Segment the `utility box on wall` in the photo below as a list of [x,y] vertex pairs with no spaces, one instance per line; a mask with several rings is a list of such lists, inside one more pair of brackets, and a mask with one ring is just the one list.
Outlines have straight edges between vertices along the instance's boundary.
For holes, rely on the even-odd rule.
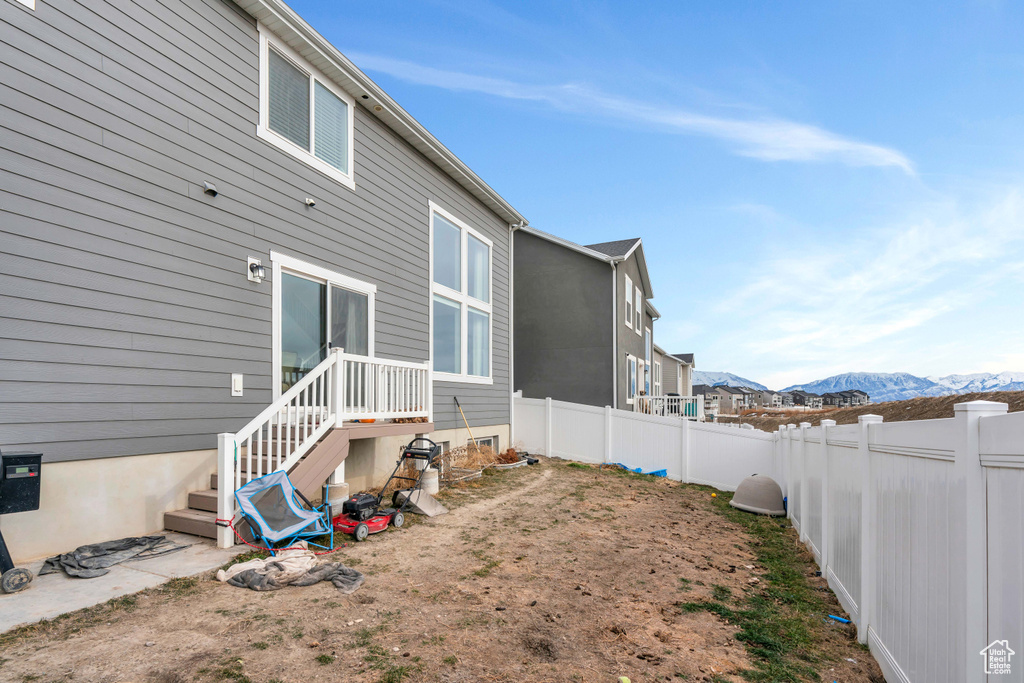
[[41,454],[25,452],[0,452],[0,515],[38,510],[40,500]]

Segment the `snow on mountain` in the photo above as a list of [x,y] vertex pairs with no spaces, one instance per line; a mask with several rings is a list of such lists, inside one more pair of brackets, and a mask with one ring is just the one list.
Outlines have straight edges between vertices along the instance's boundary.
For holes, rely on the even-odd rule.
[[725,385],[735,387],[746,387],[763,390],[768,389],[764,385],[742,377],[726,372],[713,372],[694,370],[692,381],[694,385],[701,384],[712,386]]
[[899,400],[921,396],[934,396],[952,393],[949,389],[940,385],[933,381],[906,373],[874,373],[858,372],[838,375],[808,383],[789,387],[784,391],[790,391],[798,389],[817,394],[859,389],[868,393],[872,402]]
[[1003,372],[998,374],[990,373],[979,373],[963,375],[951,375],[943,377],[927,377],[933,382],[948,389],[950,393],[964,393],[994,391],[1009,391],[1024,390],[1024,372]]
[[979,392],[1024,390],[1024,372],[982,373],[921,378],[907,373],[847,373],[804,384],[787,387],[786,391],[797,389],[819,394],[857,389],[867,392],[873,402],[901,400],[923,396],[935,396]]

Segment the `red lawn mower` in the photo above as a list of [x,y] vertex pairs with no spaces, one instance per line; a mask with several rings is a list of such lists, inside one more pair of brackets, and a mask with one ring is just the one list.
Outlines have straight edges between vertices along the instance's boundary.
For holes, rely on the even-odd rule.
[[[440,457],[441,451],[440,446],[427,438],[416,438],[404,448],[393,472],[377,496],[366,492],[353,495],[342,504],[342,514],[333,518],[333,529],[352,535],[356,541],[364,541],[368,535],[384,531],[390,525],[400,529],[404,523],[404,510],[409,504],[412,493],[420,489],[424,472]],[[397,490],[392,496],[392,507],[382,507],[383,494],[393,480],[403,480],[414,482],[410,488]],[[421,460],[425,462],[417,477],[398,476],[398,471],[409,460]],[[398,500],[401,493],[407,494],[400,505]]]

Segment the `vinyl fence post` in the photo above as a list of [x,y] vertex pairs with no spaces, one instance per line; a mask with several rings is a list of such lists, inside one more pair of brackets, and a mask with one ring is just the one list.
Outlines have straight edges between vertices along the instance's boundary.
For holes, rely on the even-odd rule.
[[873,616],[872,612],[875,599],[876,544],[875,515],[876,494],[869,447],[869,425],[882,423],[883,419],[880,415],[859,415],[858,448],[862,472],[861,496],[861,585],[859,611],[860,621],[858,625],[858,642],[868,643],[868,630]]
[[605,406],[604,415],[604,461],[607,465],[612,462],[612,410],[611,406]]
[[[217,519],[232,519],[234,512],[234,494],[236,486],[235,477],[235,434],[221,433],[218,438],[217,474],[218,472],[217,513]],[[218,548],[231,548],[234,543],[234,536],[231,528],[216,526]]]
[[548,457],[553,457],[552,450],[552,424],[553,420],[552,399],[549,397],[545,397],[545,455]]
[[808,539],[806,519],[807,520],[807,504],[808,499],[807,492],[808,483],[807,476],[807,449],[806,432],[812,425],[807,422],[802,422],[799,426],[800,452],[800,487],[799,491],[800,517],[799,521],[800,525],[799,534],[799,538],[800,542],[806,544]]
[[690,437],[690,420],[682,419],[680,422],[680,478],[683,483],[689,483],[689,459],[690,445],[689,441]]
[[[960,554],[963,570],[962,603],[965,607],[964,633],[966,652],[963,679],[966,683],[983,683],[986,679],[984,668],[978,661],[978,655],[989,642],[987,630],[988,595],[987,584],[987,505],[984,469],[980,460],[980,417],[1006,414],[1008,404],[988,401],[973,401],[954,405],[958,433],[954,463],[957,487],[962,485],[964,494],[962,503],[965,527],[965,546]],[[996,632],[992,639],[1006,637]],[[1000,538],[992,542],[1002,542]]]
[[829,553],[829,453],[828,440],[830,431],[837,423],[833,420],[821,420],[822,429],[821,438],[822,473],[821,484],[822,488],[821,495],[821,558],[820,565],[823,577],[828,581]]

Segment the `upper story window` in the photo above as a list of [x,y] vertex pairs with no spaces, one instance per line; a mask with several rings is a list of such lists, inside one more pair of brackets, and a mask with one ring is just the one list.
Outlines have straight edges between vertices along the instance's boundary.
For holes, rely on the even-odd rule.
[[635,289],[635,305],[634,309],[635,313],[635,319],[634,328],[637,335],[642,335],[642,331],[644,306],[643,302],[644,300],[643,294],[639,287]]
[[492,384],[492,301],[492,242],[458,218],[431,202],[430,207],[431,339],[431,355],[435,377],[442,380]]
[[320,73],[299,55],[261,26],[260,31],[260,120],[257,129],[258,136],[339,182],[354,189],[353,158],[353,120],[354,100]]
[[632,293],[633,287],[631,279],[628,275],[625,275],[625,294],[624,298],[625,302],[625,313],[624,317],[626,327],[633,329],[633,295]]

